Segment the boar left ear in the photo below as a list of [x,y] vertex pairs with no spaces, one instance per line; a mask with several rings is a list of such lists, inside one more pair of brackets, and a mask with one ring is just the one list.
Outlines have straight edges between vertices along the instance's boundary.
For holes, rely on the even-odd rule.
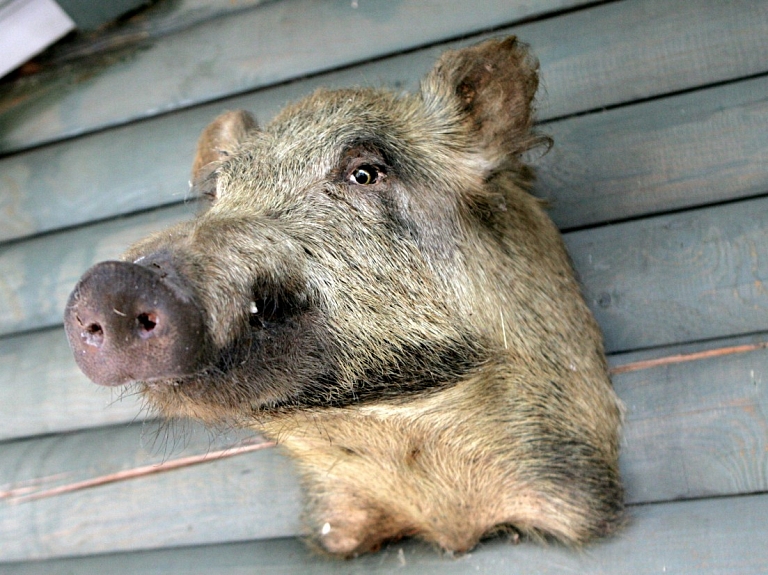
[[247,137],[249,133],[258,129],[256,121],[248,112],[241,110],[236,110],[223,113],[204,129],[198,141],[196,154],[192,170],[193,181],[199,178],[210,164],[226,159]]
[[468,48],[444,53],[422,84],[422,95],[427,106],[457,111],[479,146],[491,161],[500,161],[506,156],[517,155],[539,143],[541,139],[531,134],[533,119],[532,101],[538,86],[538,61],[529,54],[526,46],[513,36],[502,40],[490,40]]

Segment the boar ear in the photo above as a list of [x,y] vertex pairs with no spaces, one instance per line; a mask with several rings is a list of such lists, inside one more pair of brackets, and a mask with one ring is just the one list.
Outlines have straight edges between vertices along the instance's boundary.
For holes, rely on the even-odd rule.
[[445,109],[457,111],[488,159],[497,162],[510,155],[517,155],[539,143],[541,139],[531,134],[533,115],[532,101],[538,86],[538,62],[529,53],[525,45],[517,41],[514,36],[501,40],[490,40],[472,47],[444,53],[422,84],[423,99],[428,107],[437,106],[437,110]]
[[236,110],[223,113],[204,129],[198,141],[196,154],[192,169],[193,181],[197,179],[209,164],[226,159],[246,138],[249,133],[258,129],[256,121],[249,113],[242,110]]

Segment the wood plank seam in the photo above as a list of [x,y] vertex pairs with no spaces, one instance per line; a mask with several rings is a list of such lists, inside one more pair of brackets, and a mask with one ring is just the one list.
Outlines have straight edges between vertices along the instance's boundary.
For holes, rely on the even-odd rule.
[[714,89],[739,83],[768,77],[768,70],[721,80],[712,81],[675,90],[637,97],[623,101],[616,102],[561,115],[548,117],[538,123],[538,127],[544,127],[548,124],[560,122],[570,119],[602,113],[633,106],[695,93],[704,90]]

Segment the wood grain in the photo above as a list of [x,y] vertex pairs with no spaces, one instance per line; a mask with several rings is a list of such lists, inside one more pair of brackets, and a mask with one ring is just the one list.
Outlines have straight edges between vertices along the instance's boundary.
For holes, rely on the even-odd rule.
[[613,378],[615,388],[627,408],[622,446],[621,468],[630,503],[693,498],[768,490],[768,353],[763,347],[754,351],[738,354],[724,355],[619,374]]
[[106,555],[33,563],[0,565],[0,572],[6,575],[36,575],[41,572],[54,575],[109,573],[116,575],[142,573],[198,575],[223,572],[231,575],[286,574],[350,575],[386,573],[459,575],[468,573],[561,575],[567,573],[598,575],[629,573],[636,575],[655,575],[669,573],[684,575],[753,575],[764,573],[768,560],[768,548],[765,544],[765,518],[768,514],[768,494],[745,497],[649,505],[632,509],[633,520],[624,533],[615,539],[588,547],[582,551],[567,550],[555,545],[539,546],[529,543],[511,545],[502,540],[490,540],[462,557],[441,556],[434,549],[411,541],[390,544],[379,553],[344,562],[328,560],[312,554],[297,539],[280,539],[233,544]]
[[[228,437],[238,438],[241,434],[221,432],[221,436],[209,435],[196,426],[171,432],[168,439],[154,428],[135,425],[130,427],[104,428],[91,432],[3,444],[0,459],[0,491],[11,494],[0,499],[0,561],[40,558],[66,554],[223,541],[279,537],[298,533],[299,493],[290,462],[273,448],[224,458],[215,456],[219,445],[226,445]],[[34,499],[32,495],[90,479],[193,455],[212,453],[209,463],[184,466],[175,470],[66,492],[53,496]]]
[[579,227],[761,194],[768,192],[768,77],[751,80],[552,123],[545,124],[541,129],[553,137],[555,145],[538,163],[537,195],[549,201],[553,218],[561,228]]
[[0,103],[0,152],[6,152],[166,112],[239,93],[481,31],[551,11],[582,4],[589,0],[541,0],[535,3],[487,0],[480,9],[463,1],[409,0],[394,3],[386,0],[371,0],[352,4],[349,0],[334,0],[320,3],[309,0],[281,0],[207,22],[116,57],[111,57],[103,64],[88,60],[65,67],[43,79],[34,79],[34,89],[20,94],[12,90]]
[[768,270],[763,264],[768,256],[768,230],[765,225],[768,217],[768,199],[762,198],[629,222],[565,234],[565,240],[584,288],[585,296],[604,332],[607,349],[612,352],[731,336],[764,330],[768,322],[768,293],[764,287]]
[[[107,482],[101,479],[119,474],[135,476],[131,471],[166,460],[170,465],[182,458],[212,452],[249,436],[226,431],[212,440],[198,425],[190,425],[156,441],[153,423],[0,443],[0,494],[0,562],[65,555],[230,541],[298,534],[298,493],[289,463],[273,450],[248,454],[151,475]],[[768,489],[768,349],[675,364],[616,375],[613,382],[627,409],[620,464],[627,489],[627,502],[636,504],[677,499],[754,493]],[[733,347],[734,341],[710,342],[709,348]],[[657,357],[680,352],[678,348],[655,351]],[[613,359],[620,364],[633,356]]]

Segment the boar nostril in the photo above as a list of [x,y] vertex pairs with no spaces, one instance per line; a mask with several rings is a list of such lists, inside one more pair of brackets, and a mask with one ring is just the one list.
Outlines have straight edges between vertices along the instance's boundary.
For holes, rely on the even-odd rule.
[[83,339],[87,345],[98,348],[103,344],[104,338],[104,333],[100,324],[96,323],[92,323],[86,327],[82,333]]
[[140,337],[145,338],[150,337],[158,323],[158,315],[150,312],[148,313],[142,313],[137,316],[137,321],[139,329],[139,333]]

